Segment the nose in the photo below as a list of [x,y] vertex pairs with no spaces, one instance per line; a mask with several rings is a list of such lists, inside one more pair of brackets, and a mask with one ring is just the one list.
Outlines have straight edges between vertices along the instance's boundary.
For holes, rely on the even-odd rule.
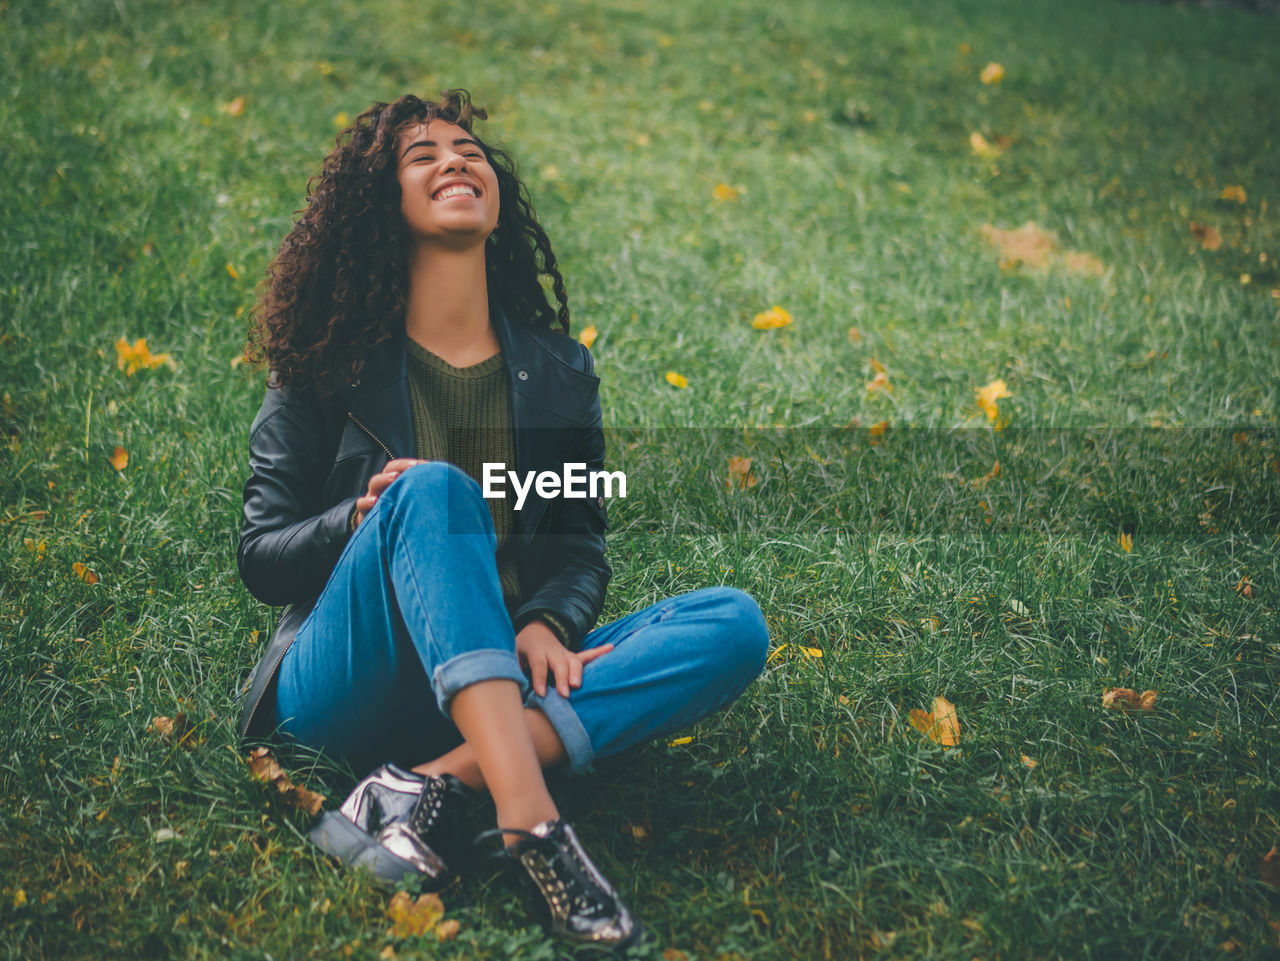
[[465,172],[467,168],[466,158],[460,153],[454,150],[446,159],[444,171],[449,172],[447,171]]

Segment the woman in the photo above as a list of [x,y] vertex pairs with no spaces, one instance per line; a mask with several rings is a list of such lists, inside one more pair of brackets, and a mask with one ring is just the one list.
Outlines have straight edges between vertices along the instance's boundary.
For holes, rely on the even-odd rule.
[[[463,91],[446,91],[436,103],[409,96],[368,109],[343,135],[310,186],[308,204],[270,268],[256,313],[250,347],[272,370],[266,398],[253,426],[237,566],[249,590],[266,603],[289,605],[246,689],[241,728],[245,737],[281,733],[371,773],[311,833],[323,850],[390,883],[408,877],[439,888],[456,865],[454,817],[487,790],[512,864],[542,898],[550,931],[571,942],[620,947],[634,942],[641,929],[560,817],[543,779],[542,768],[566,763],[575,771],[648,738],[678,729],[733,701],[762,668],[768,640],[760,608],[741,591],[713,587],[668,600],[593,631],[611,571],[604,558],[605,499],[544,498],[532,490],[518,512],[512,499],[484,499],[478,482],[485,464],[501,463],[521,476],[574,463],[601,470],[604,450],[597,382],[588,350],[568,337],[567,295],[553,254],[508,154],[479,140],[472,121],[486,118]],[[539,277],[548,278],[558,306],[549,303]]]

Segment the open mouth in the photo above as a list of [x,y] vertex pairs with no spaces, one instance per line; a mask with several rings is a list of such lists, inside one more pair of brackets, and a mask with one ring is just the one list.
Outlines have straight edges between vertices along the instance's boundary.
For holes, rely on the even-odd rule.
[[433,200],[445,200],[460,196],[474,198],[479,197],[476,189],[467,184],[455,183],[444,187],[433,195]]

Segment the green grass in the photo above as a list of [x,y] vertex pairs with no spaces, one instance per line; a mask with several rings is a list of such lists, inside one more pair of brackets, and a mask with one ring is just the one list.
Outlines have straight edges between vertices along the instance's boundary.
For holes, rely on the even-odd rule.
[[[585,781],[555,780],[557,799],[664,948],[698,959],[1273,957],[1280,948],[1280,895],[1258,877],[1262,856],[1280,841],[1277,738],[1280,315],[1277,18],[1227,9],[1118,3],[680,3],[204,2],[66,0],[0,3],[0,163],[6,186],[0,249],[0,421],[0,957],[19,958],[378,957],[387,943],[386,894],[332,868],[305,842],[306,821],[250,779],[233,732],[234,695],[273,619],[238,585],[233,558],[248,425],[262,396],[262,374],[236,366],[254,289],[345,114],[399,94],[466,85],[492,114],[487,133],[514,148],[568,279],[576,330],[593,323],[613,460],[631,470],[630,498],[613,509],[611,618],[678,591],[730,582],[759,598],[780,654],[732,711],[699,724],[686,746],[649,745]],[[482,871],[442,893],[460,938],[395,942],[397,958],[554,957],[496,875]],[[1107,265],[1103,277],[999,270],[978,229],[1033,221]],[[958,707],[962,750],[943,751],[906,723],[940,694]],[[122,335],[173,355],[173,366],[123,375],[112,346]],[[1102,708],[1110,686],[1158,689],[1157,711],[1139,717]],[[1009,384],[1005,431],[991,432],[973,391],[997,377]],[[183,711],[196,723],[191,751],[149,733],[151,717]],[[295,756],[293,776],[339,797],[346,775]],[[725,492],[728,456],[752,456],[757,487]],[[754,331],[749,319],[776,302],[796,318],[789,329]],[[971,132],[1013,140],[995,161],[971,153]],[[1189,221],[1218,228],[1222,249],[1201,250]],[[989,60],[1007,68],[998,87],[977,82]],[[867,392],[877,361],[895,390]],[[736,203],[712,198],[720,182],[742,191]],[[1219,199],[1225,185],[1244,186],[1245,204]],[[120,473],[106,459],[117,444],[131,457]],[[219,107],[244,96],[241,117]]]

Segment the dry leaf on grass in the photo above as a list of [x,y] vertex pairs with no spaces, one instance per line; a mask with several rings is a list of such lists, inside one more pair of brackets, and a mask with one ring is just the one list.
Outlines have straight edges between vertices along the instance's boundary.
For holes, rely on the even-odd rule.
[[72,568],[74,573],[87,584],[91,586],[96,584],[99,580],[98,575],[85,564],[81,562],[74,562]]
[[730,457],[728,464],[728,472],[725,483],[726,490],[738,489],[743,490],[756,486],[758,482],[751,470],[752,458]]
[[1262,859],[1259,870],[1261,881],[1274,886],[1280,886],[1280,851],[1274,845]]
[[931,740],[946,747],[956,746],[960,738],[960,730],[955,707],[943,697],[934,697],[929,713],[913,708],[909,713],[909,722],[912,727],[924,734]]
[[893,387],[888,376],[882,369],[874,375],[872,380],[866,383],[866,390],[869,392],[880,390],[887,392],[893,392]]
[[1096,257],[1089,253],[1078,251],[1060,251],[1056,240],[1053,235],[1033,222],[1029,221],[1021,227],[1011,230],[1004,230],[985,223],[980,229],[981,234],[988,243],[999,250],[999,267],[1003,270],[1013,270],[1020,266],[1035,270],[1043,270],[1053,266],[1061,266],[1071,272],[1100,276],[1105,273],[1105,265]]
[[669,384],[678,389],[684,389],[688,387],[688,381],[686,377],[674,371],[670,371],[665,374],[665,379]]
[[184,712],[180,712],[173,717],[163,716],[154,716],[149,729],[159,736],[165,743],[182,747],[187,750],[194,750],[203,739],[192,736],[196,728]]
[[325,796],[295,784],[289,779],[284,770],[264,746],[255,749],[246,757],[252,776],[263,784],[274,787],[286,803],[313,816],[319,813],[325,800]]
[[1139,693],[1132,689],[1126,688],[1106,688],[1102,696],[1103,706],[1125,710],[1153,711],[1158,692],[1154,690],[1146,690]]
[[116,446],[109,457],[109,461],[114,469],[118,471],[122,471],[127,467],[129,460],[129,456],[126,450],[120,446]]
[[1201,224],[1195,221],[1191,221],[1189,227],[1191,232],[1199,242],[1203,249],[1216,252],[1222,245],[1222,238],[1218,230],[1214,226]]
[[386,912],[392,923],[387,936],[398,939],[424,935],[436,928],[444,917],[444,906],[438,895],[434,893],[421,894],[415,901],[406,891],[399,891],[392,897]]
[[974,154],[985,159],[995,159],[1003,152],[1000,146],[987,140],[980,132],[975,131],[971,133],[969,140],[971,149]]
[[580,343],[587,348],[590,349],[594,343],[598,335],[598,330],[595,325],[589,325],[581,331],[578,338]]

